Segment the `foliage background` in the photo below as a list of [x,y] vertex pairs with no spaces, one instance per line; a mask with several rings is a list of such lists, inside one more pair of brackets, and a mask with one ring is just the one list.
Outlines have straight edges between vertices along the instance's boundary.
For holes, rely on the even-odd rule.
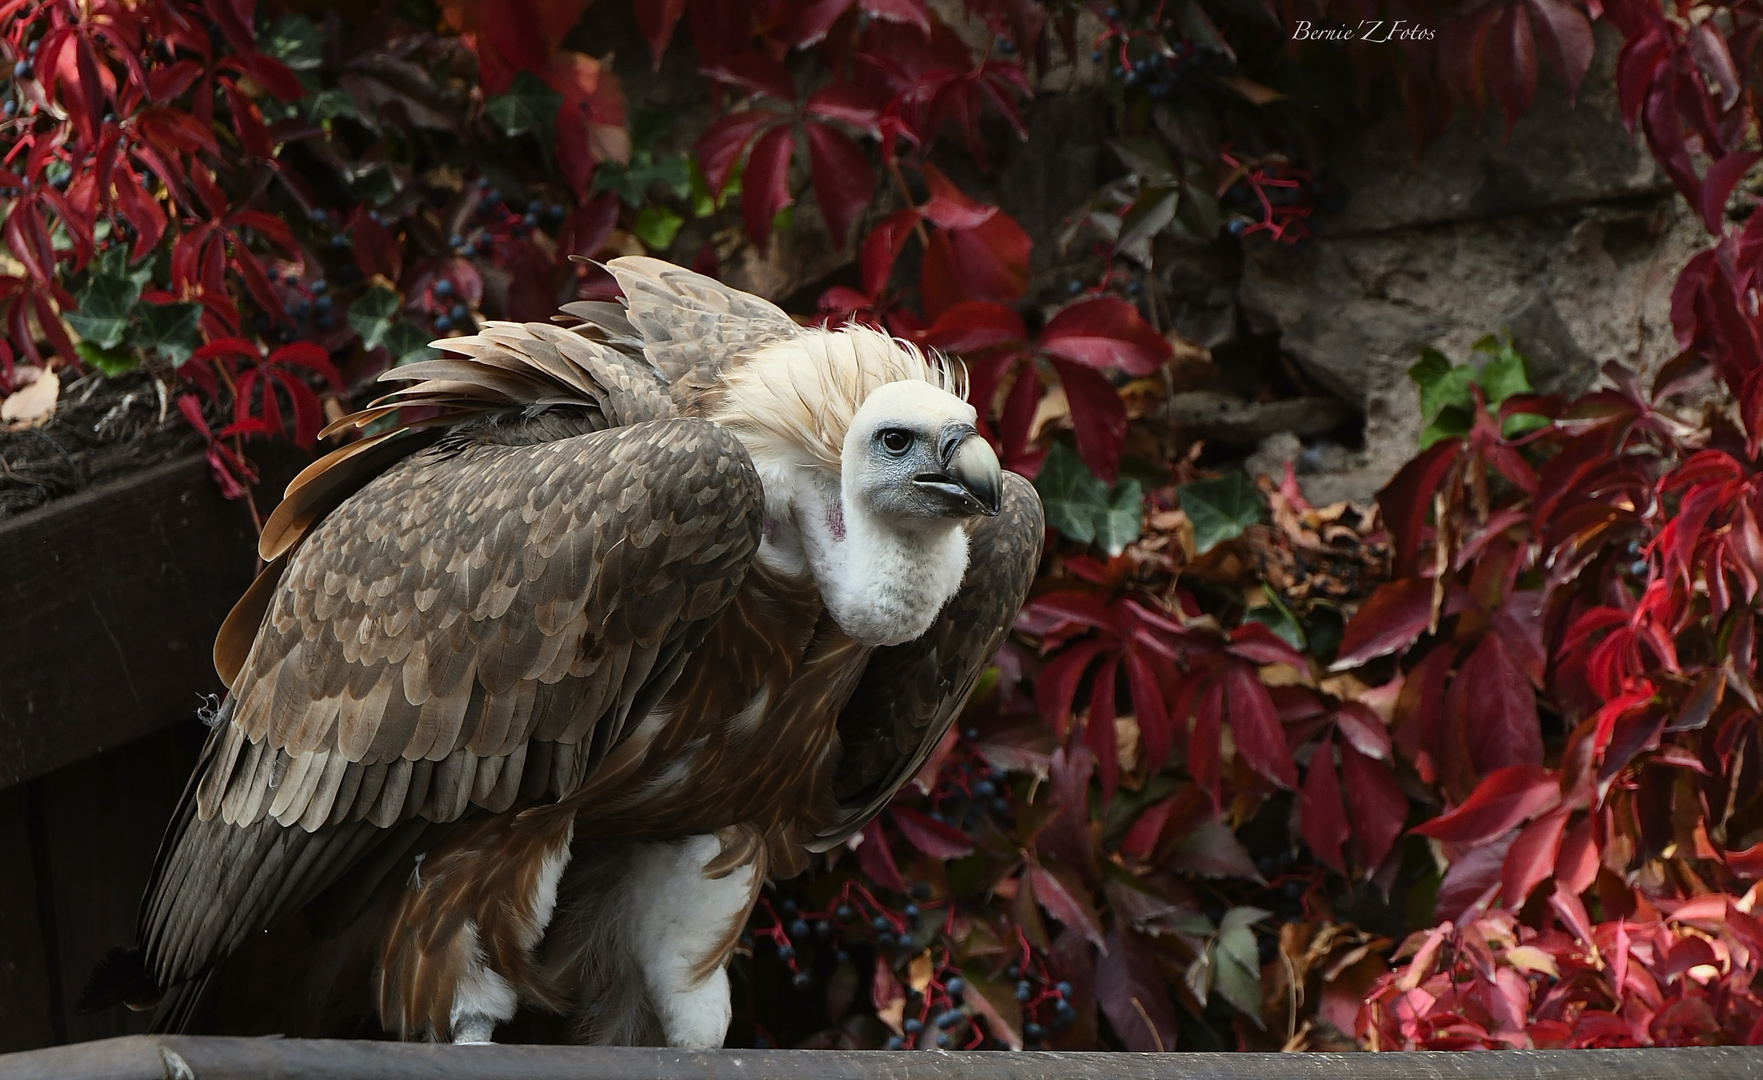
[[[782,298],[808,319],[864,319],[963,358],[1005,462],[1037,479],[1052,525],[1044,571],[1012,641],[955,731],[856,848],[767,893],[736,961],[736,1045],[1174,1049],[1590,1046],[1763,1041],[1755,880],[1763,874],[1753,614],[1763,556],[1757,465],[1763,426],[1763,350],[1756,285],[1763,229],[1734,188],[1757,161],[1754,1],[1680,8],[1644,0],[1288,3],[851,0],[406,0],[374,6],[237,0],[11,0],[0,5],[0,181],[5,419],[30,423],[65,373],[152,379],[202,440],[222,489],[248,496],[251,439],[314,444],[327,419],[371,397],[374,376],[489,318],[545,319],[560,301],[611,294],[606,274],[569,258],[647,251],[752,284],[792,237],[808,236],[829,267],[809,293]],[[1196,350],[1170,332],[1149,272],[1171,245],[1305,242],[1327,201],[1330,125],[1366,94],[1400,95],[1422,144],[1460,107],[1509,125],[1534,102],[1540,68],[1575,93],[1591,62],[1594,20],[1618,31],[1621,109],[1711,234],[1672,294],[1680,354],[1649,388],[1612,364],[1603,388],[1573,402],[1531,394],[1524,358],[1495,338],[1466,358],[1419,356],[1413,372],[1430,425],[1376,508],[1308,505],[1290,476],[1254,481],[1155,419]],[[1028,107],[1079,63],[1106,73],[1120,170],[1052,235],[1033,235],[984,194]],[[1400,18],[1437,30],[1426,40],[1297,47],[1287,30],[1300,17],[1324,24]],[[1031,274],[1036,247],[1082,252],[1092,278],[1053,283]],[[626,82],[665,79],[698,111],[627,101]]]

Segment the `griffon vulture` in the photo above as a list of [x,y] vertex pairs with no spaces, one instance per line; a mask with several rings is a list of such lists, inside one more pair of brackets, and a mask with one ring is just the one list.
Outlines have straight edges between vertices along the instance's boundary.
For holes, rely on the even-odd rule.
[[382,377],[415,382],[333,426],[364,426],[412,405],[420,417],[332,452],[294,479],[260,538],[267,567],[226,620],[214,653],[229,690],[160,852],[140,913],[136,948],[114,952],[95,976],[87,1001],[159,1002],[159,1027],[187,1027],[217,970],[249,938],[301,914],[323,935],[347,935],[361,952],[382,1027],[406,1038],[485,1042],[524,1005],[564,1013],[582,1042],[720,1046],[731,1016],[726,964],[766,876],[786,876],[860,829],[918,768],[954,718],[1017,615],[1039,558],[1044,516],[1031,484],[1001,469],[949,365],[870,328],[801,328],[773,304],[658,260],[624,257],[610,263],[624,302],[569,304],[558,324],[488,323],[475,335],[435,343],[456,356],[398,367]]

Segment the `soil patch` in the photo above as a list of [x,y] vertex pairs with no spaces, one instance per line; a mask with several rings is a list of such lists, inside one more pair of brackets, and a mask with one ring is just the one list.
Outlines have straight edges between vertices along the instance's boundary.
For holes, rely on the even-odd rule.
[[0,430],[0,520],[16,515],[82,489],[200,449],[204,441],[180,416],[172,400],[177,387],[163,384],[144,371],[108,378],[94,371],[64,384],[54,416],[42,426],[15,431]]

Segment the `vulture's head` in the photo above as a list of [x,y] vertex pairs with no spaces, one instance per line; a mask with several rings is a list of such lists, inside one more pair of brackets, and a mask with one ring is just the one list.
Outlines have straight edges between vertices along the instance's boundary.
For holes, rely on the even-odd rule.
[[988,441],[976,431],[974,408],[948,391],[922,380],[904,380],[884,384],[871,392],[857,411],[842,446],[841,463],[842,490],[848,505],[854,502],[870,513],[895,522],[902,528],[948,528],[946,523],[999,512],[1002,478],[1000,464]]
[[870,644],[895,644],[922,635],[958,588],[967,564],[967,523],[999,511],[1004,481],[998,459],[976,427],[976,411],[960,396],[961,378],[944,362],[876,330],[850,325],[835,331],[811,330],[761,349],[724,376],[724,393],[712,416],[742,439],[765,485],[767,513],[761,559],[776,571],[810,573],[830,613],[847,635]]

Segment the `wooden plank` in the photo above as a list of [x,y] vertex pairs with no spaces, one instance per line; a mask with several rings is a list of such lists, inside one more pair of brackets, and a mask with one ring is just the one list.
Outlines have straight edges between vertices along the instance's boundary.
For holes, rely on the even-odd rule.
[[180,726],[54,772],[40,780],[50,891],[53,900],[55,948],[65,1041],[77,1042],[148,1031],[151,1014],[115,1008],[92,1014],[81,1013],[74,1005],[93,968],[109,949],[134,942],[137,910],[161,836],[197,756],[206,729],[187,716]]
[[[201,701],[198,695],[222,689],[211,663],[212,635],[255,573],[255,535],[245,504],[222,499],[202,457],[196,455],[146,469],[125,481],[97,486],[0,524],[0,633],[8,643],[7,663],[0,667],[0,788],[6,787],[190,719]],[[259,487],[259,506],[266,513],[299,463],[292,451],[272,448],[264,452],[266,483]]]
[[330,1080],[808,1080],[1257,1080],[1579,1080],[1594,1077],[1604,1080],[1750,1080],[1763,1074],[1763,1049],[1744,1047],[1376,1054],[951,1052],[719,1051],[518,1046],[459,1046],[333,1041],[162,1036],[129,1038],[0,1057],[0,1074],[15,1080],[155,1080],[172,1076],[202,1080],[258,1080],[326,1077]]
[[51,1045],[58,1041],[53,1020],[52,986],[39,910],[38,878],[35,872],[28,791],[23,786],[0,791],[0,887],[0,983],[0,1054]]

